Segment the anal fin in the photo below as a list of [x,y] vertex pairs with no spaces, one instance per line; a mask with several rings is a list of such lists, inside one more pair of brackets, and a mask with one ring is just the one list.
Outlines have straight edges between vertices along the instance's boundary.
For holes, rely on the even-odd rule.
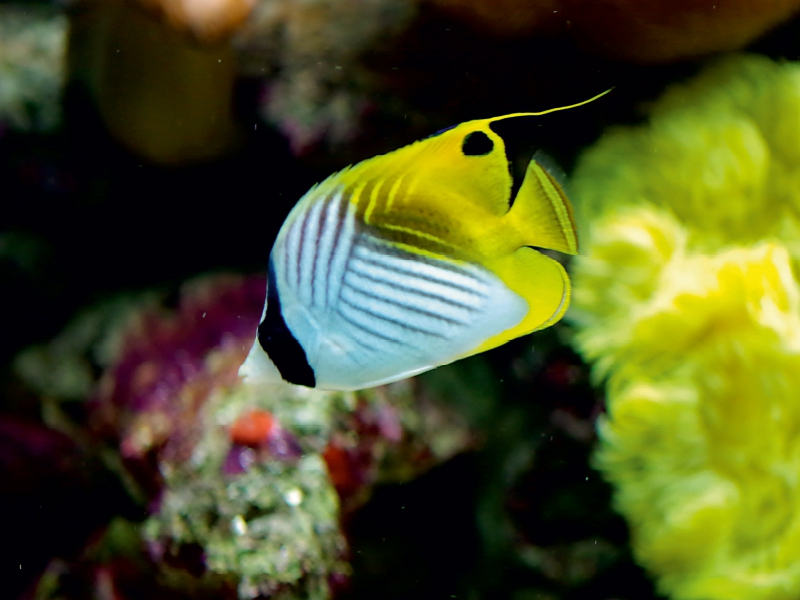
[[571,294],[571,287],[568,275],[560,263],[532,248],[524,247],[511,254],[496,260],[486,265],[502,279],[509,288],[524,299],[528,305],[528,312],[518,324],[485,341],[474,353],[481,352],[498,346],[523,335],[548,327],[561,319],[568,307]]

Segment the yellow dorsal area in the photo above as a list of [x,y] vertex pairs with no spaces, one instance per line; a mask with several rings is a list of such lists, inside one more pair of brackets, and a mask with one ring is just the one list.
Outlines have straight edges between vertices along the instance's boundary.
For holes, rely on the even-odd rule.
[[[366,225],[374,227],[386,238],[427,253],[447,256],[454,259],[485,261],[514,251],[523,246],[535,246],[571,253],[577,253],[577,240],[569,202],[560,186],[542,165],[532,160],[510,211],[512,183],[505,144],[501,136],[491,129],[491,123],[512,118],[537,116],[586,104],[600,96],[572,105],[539,112],[518,113],[463,123],[450,129],[387,154],[364,161],[336,175],[334,179],[346,189],[356,207],[358,215]],[[477,143],[478,154],[470,153],[470,141]]]
[[530,162],[515,197],[511,197],[513,184],[505,142],[491,127],[493,122],[520,117],[537,116],[586,104],[609,92],[605,92],[587,101],[535,113],[518,113],[464,123],[390,153],[364,161],[331,177],[320,186],[320,191],[336,185],[356,208],[357,220],[381,237],[411,251],[441,259],[479,264],[496,274],[510,289],[526,300],[529,310],[520,323],[485,342],[466,354],[472,354],[498,346],[514,338],[548,326],[560,319],[569,305],[570,285],[568,277],[561,264],[531,247],[550,249],[569,254],[578,253],[578,241],[570,203],[560,185],[535,156]]

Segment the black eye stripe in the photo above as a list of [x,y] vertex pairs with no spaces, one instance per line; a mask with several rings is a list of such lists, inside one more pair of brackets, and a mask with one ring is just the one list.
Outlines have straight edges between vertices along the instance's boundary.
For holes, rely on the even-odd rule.
[[483,156],[489,154],[494,148],[494,143],[488,135],[480,131],[476,131],[468,134],[462,143],[462,152],[468,156]]
[[525,178],[528,166],[535,150],[534,141],[537,137],[537,131],[538,119],[531,117],[522,117],[496,120],[489,124],[490,129],[502,139],[509,168],[512,184],[509,200],[509,209],[513,204]]

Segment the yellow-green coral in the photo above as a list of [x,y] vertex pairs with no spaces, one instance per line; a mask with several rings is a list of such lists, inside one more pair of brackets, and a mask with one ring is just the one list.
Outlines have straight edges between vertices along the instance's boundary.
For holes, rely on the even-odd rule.
[[608,416],[600,422],[600,446],[595,457],[597,466],[615,486],[615,504],[630,522],[636,559],[655,575],[660,591],[680,600],[788,599],[800,597],[800,289],[794,273],[800,262],[800,64],[776,63],[759,56],[734,56],[715,63],[689,83],[672,88],[653,106],[648,124],[612,131],[582,157],[575,174],[574,188],[586,240],[585,254],[574,265],[574,305],[572,313],[578,349],[595,364],[595,376],[608,378]]
[[736,56],[717,62],[689,83],[673,87],[653,106],[647,127],[622,128],[609,132],[582,160],[573,186],[583,217],[593,219],[613,208],[647,202],[670,210],[690,231],[692,244],[699,249],[715,249],[730,243],[747,243],[775,236],[792,245],[794,257],[800,256],[797,219],[800,212],[800,147],[796,141],[800,135],[800,68],[794,63],[776,63],[760,56]]

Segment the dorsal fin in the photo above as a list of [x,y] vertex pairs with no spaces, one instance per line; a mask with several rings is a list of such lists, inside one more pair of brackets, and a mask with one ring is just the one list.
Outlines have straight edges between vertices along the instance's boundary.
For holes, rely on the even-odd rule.
[[[609,89],[587,100],[570,105],[553,108],[538,112],[514,113],[486,120],[490,129],[503,140],[510,175],[512,180],[510,193],[507,206],[511,208],[516,200],[520,189],[527,175],[527,168],[532,158],[539,154],[535,146],[537,128],[541,127],[543,123],[538,117],[551,113],[570,109],[582,106],[592,102],[609,93]],[[552,163],[548,157],[539,155],[539,163],[554,176],[557,181],[563,184],[564,178],[560,174],[560,169],[551,169]]]
[[528,165],[525,178],[517,196],[516,201],[508,216],[521,235],[525,245],[549,249],[570,254],[578,254],[578,243],[575,223],[571,205],[562,187],[555,177],[538,162],[535,155]]

